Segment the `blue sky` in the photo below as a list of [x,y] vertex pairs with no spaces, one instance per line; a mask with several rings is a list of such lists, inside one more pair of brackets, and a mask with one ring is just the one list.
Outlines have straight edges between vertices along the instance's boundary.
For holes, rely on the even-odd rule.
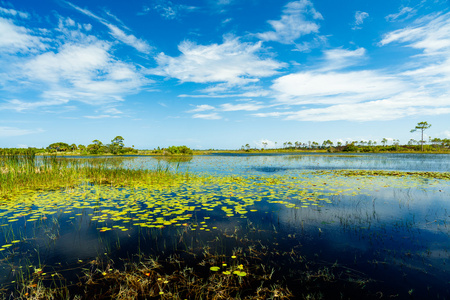
[[286,142],[337,141],[399,139],[401,143],[420,138],[420,133],[409,133],[419,121],[427,121],[433,125],[426,133],[428,137],[450,138],[450,1],[334,0],[309,0],[291,1],[269,0],[144,0],[128,1],[0,0],[0,147],[45,147],[54,141],[89,145],[96,138],[107,144],[117,135],[124,136],[126,145],[144,149],[174,145],[185,145],[197,149],[236,149],[248,143],[253,147],[261,147],[263,142],[279,146]]

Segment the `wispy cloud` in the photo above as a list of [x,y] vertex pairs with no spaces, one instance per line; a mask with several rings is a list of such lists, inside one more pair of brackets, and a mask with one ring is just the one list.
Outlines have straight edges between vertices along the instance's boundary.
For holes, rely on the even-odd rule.
[[7,53],[14,53],[21,52],[19,53],[34,52],[41,51],[47,48],[42,37],[38,36],[34,34],[28,29],[24,27],[15,25],[13,21],[11,20],[0,17],[0,52]]
[[14,9],[11,9],[0,7],[0,14],[3,15],[9,15],[15,17],[17,17],[16,16],[24,19],[28,19],[29,18],[29,14],[24,12],[19,11]]
[[[250,102],[238,103],[225,103],[218,106],[217,107],[206,104],[198,105],[193,109],[186,112],[191,113],[197,113],[193,115],[192,114],[192,118],[197,118],[210,119],[214,120],[223,118],[216,112],[225,112],[248,111],[256,111],[266,107],[260,103],[256,103],[251,101]],[[204,112],[207,111],[216,111],[208,114],[198,114],[198,112]]]
[[283,76],[275,80],[272,88],[276,93],[277,102],[291,105],[347,103],[353,103],[370,100],[376,100],[396,94],[402,91],[410,86],[393,76],[389,76],[375,71],[331,72],[308,71]]
[[271,20],[267,22],[272,26],[273,30],[257,34],[260,39],[266,41],[274,41],[286,44],[293,44],[299,37],[306,35],[319,32],[319,24],[315,21],[323,19],[322,15],[316,11],[312,3],[308,0],[302,0],[290,2],[285,6],[280,20]]
[[114,118],[120,118],[120,116],[114,115],[103,114],[103,115],[88,116],[84,116],[85,118],[92,119],[97,119]]
[[225,37],[223,44],[201,45],[187,41],[181,43],[178,48],[182,54],[178,57],[171,57],[161,52],[156,58],[158,65],[156,69],[151,70],[152,74],[174,78],[184,82],[207,83],[221,82],[225,83],[229,86],[242,85],[259,81],[260,78],[271,76],[277,73],[277,70],[286,65],[269,58],[260,58],[259,53],[262,49],[261,43],[248,43],[240,42],[238,38],[232,37]]
[[354,24],[353,30],[359,29],[363,28],[361,26],[364,22],[365,19],[369,17],[369,14],[366,12],[359,11],[355,12],[355,20],[353,26]]
[[13,110],[19,112],[44,108],[54,106],[59,106],[65,104],[69,102],[67,99],[50,99],[42,101],[29,102],[21,100],[16,99],[12,99],[14,100],[7,101],[3,104],[0,104],[0,110]]
[[257,103],[241,103],[237,104],[225,103],[220,106],[220,110],[228,112],[235,111],[254,111],[259,110],[266,107]]
[[44,130],[40,129],[22,129],[14,127],[4,127],[0,126],[0,137],[9,137],[26,135],[30,134],[34,134],[44,132]]
[[195,109],[189,110],[188,112],[192,113],[196,112],[200,112],[204,111],[213,110],[215,109],[215,107],[210,105],[204,104],[206,105],[197,105]]
[[140,52],[145,53],[150,53],[151,47],[146,41],[142,40],[131,34],[127,34],[121,29],[117,26],[96,15],[90,11],[86,9],[84,9],[69,2],[65,2],[69,5],[76,10],[96,20],[107,27],[110,31],[110,35],[116,39],[134,48]]
[[385,35],[379,44],[383,46],[392,43],[406,43],[408,47],[423,50],[424,53],[428,55],[444,54],[445,55],[449,53],[450,45],[450,13],[442,14],[436,14],[428,15],[417,20],[414,25],[401,29],[396,30]]
[[175,19],[187,12],[192,12],[198,10],[198,7],[179,4],[174,3],[171,1],[165,1],[159,0],[151,7],[145,6],[140,14],[146,14],[152,10],[154,10],[160,14],[164,19],[171,20]]
[[410,18],[415,15],[417,11],[414,9],[410,7],[403,7],[399,12],[394,14],[390,14],[385,17],[386,20],[390,22],[398,21],[402,21]]
[[325,62],[323,67],[320,68],[324,71],[331,70],[342,69],[346,67],[360,64],[366,57],[366,52],[367,52],[365,48],[358,48],[355,50],[350,50],[339,48],[334,49],[324,50],[324,56]]
[[195,114],[191,117],[194,118],[198,119],[215,120],[222,119],[222,117],[216,113],[211,113],[209,114]]

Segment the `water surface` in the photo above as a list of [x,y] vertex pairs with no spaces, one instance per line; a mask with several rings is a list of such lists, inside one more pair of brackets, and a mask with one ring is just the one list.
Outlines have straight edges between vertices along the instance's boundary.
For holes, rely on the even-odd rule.
[[[447,155],[386,154],[336,155],[230,155],[196,156],[183,162],[167,161],[158,157],[121,157],[118,165],[130,168],[169,168],[175,171],[203,174],[204,180],[185,181],[173,186],[142,186],[117,188],[87,184],[67,190],[32,193],[13,203],[2,203],[0,214],[2,218],[0,244],[3,257],[0,273],[3,288],[14,288],[19,274],[34,274],[42,268],[46,278],[60,274],[69,282],[76,281],[83,268],[88,268],[90,262],[99,258],[114,262],[119,269],[120,262],[138,253],[162,257],[174,254],[203,256],[205,251],[230,257],[241,249],[243,256],[248,250],[256,263],[274,267],[274,280],[282,282],[298,295],[308,293],[298,285],[298,278],[315,269],[312,282],[322,282],[323,286],[311,287],[312,292],[328,289],[333,293],[343,292],[348,298],[358,299],[367,292],[367,298],[396,299],[449,299],[450,227],[450,181],[410,176],[343,176],[338,169],[359,169],[448,172],[449,162]],[[257,272],[257,265],[246,265],[244,270],[250,274]],[[197,260],[190,258],[189,264],[201,269]],[[314,173],[320,170],[332,170],[328,173]]]

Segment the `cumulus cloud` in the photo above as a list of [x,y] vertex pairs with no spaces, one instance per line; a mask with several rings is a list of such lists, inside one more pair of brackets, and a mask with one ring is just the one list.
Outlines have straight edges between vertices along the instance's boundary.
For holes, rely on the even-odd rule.
[[145,85],[150,83],[133,64],[122,62],[112,55],[114,43],[100,40],[93,36],[87,34],[89,27],[85,24],[79,24],[72,19],[59,17],[57,26],[52,30],[45,29],[45,39],[31,34],[40,30],[30,27],[26,28],[15,25],[11,20],[0,18],[0,62],[2,66],[0,73],[0,86],[4,89],[18,93],[25,92],[34,94],[34,101],[19,100],[21,96],[15,97],[19,99],[6,100],[0,105],[0,109],[20,111],[32,110],[44,107],[64,105],[73,100],[91,104],[104,104],[123,100],[124,96],[138,92]]
[[230,37],[225,37],[223,44],[199,45],[193,42],[187,41],[182,42],[178,47],[179,51],[183,54],[177,57],[171,57],[161,52],[156,58],[158,65],[156,69],[151,70],[152,74],[174,78],[184,82],[207,83],[225,83],[229,86],[244,85],[254,82],[258,82],[261,77],[267,77],[278,73],[276,71],[286,65],[269,58],[260,58],[259,53],[262,49],[261,43],[250,43],[240,42],[238,38]]
[[145,79],[139,75],[135,68],[131,65],[116,60],[109,54],[110,46],[107,42],[98,41],[90,45],[74,44],[66,44],[61,47],[58,52],[47,52],[37,56],[23,65],[22,70],[22,74],[26,79],[48,84],[47,96],[59,99],[65,99],[76,100],[92,104],[96,103],[98,104],[113,101],[121,101],[123,95],[138,90],[141,86],[145,84]]
[[335,49],[324,51],[324,63],[333,67],[320,67],[282,76],[273,81],[272,90],[274,94],[274,102],[284,109],[280,111],[263,111],[252,115],[259,117],[274,117],[289,120],[314,121],[335,121],[340,120],[363,121],[391,120],[418,115],[441,115],[450,113],[450,43],[450,13],[438,13],[425,16],[417,20],[410,26],[390,32],[384,35],[379,45],[397,44],[418,50],[413,64],[402,65],[386,70],[345,70],[346,67],[366,56],[366,49],[360,48],[355,50]]
[[312,3],[308,0],[302,0],[290,2],[285,6],[280,20],[271,20],[267,22],[272,26],[273,30],[257,34],[260,39],[266,41],[274,41],[286,44],[291,44],[300,37],[306,35],[319,32],[319,25],[315,22],[318,20],[323,20],[322,15],[316,11]]

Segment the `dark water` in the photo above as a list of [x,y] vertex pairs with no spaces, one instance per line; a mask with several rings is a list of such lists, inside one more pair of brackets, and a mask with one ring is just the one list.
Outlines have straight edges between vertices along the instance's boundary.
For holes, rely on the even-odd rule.
[[[365,295],[371,299],[450,299],[450,182],[422,178],[396,177],[345,177],[338,174],[316,175],[313,170],[365,169],[415,171],[449,171],[450,162],[447,155],[371,154],[351,156],[335,155],[200,156],[186,162],[168,162],[167,166],[175,170],[218,175],[210,184],[183,185],[169,190],[163,189],[156,192],[143,187],[118,190],[105,187],[85,186],[75,191],[47,192],[25,198],[13,204],[2,204],[1,250],[0,279],[5,289],[14,289],[19,276],[34,276],[36,269],[43,269],[48,279],[57,272],[62,275],[68,283],[76,281],[83,268],[89,268],[89,262],[97,258],[114,261],[119,268],[121,259],[129,258],[138,253],[163,257],[176,253],[183,255],[194,253],[200,257],[205,250],[229,257],[239,248],[253,250],[255,254],[252,262],[274,267],[274,280],[285,283],[296,295],[305,295],[305,289],[299,286],[298,278],[313,270],[330,270],[328,281],[316,274],[312,281],[322,285],[311,291],[330,290],[325,296],[342,293],[348,298],[359,299]],[[170,221],[169,212],[179,211],[171,201],[176,197],[191,209],[185,219],[173,224],[158,222],[158,217]],[[152,157],[123,159],[122,165],[131,168],[153,168],[162,162]],[[244,176],[249,179],[244,183],[218,179],[223,175]],[[248,272],[256,272],[256,267],[248,264]],[[205,273],[198,264],[194,259],[191,263]],[[148,226],[138,225],[146,221]]]

